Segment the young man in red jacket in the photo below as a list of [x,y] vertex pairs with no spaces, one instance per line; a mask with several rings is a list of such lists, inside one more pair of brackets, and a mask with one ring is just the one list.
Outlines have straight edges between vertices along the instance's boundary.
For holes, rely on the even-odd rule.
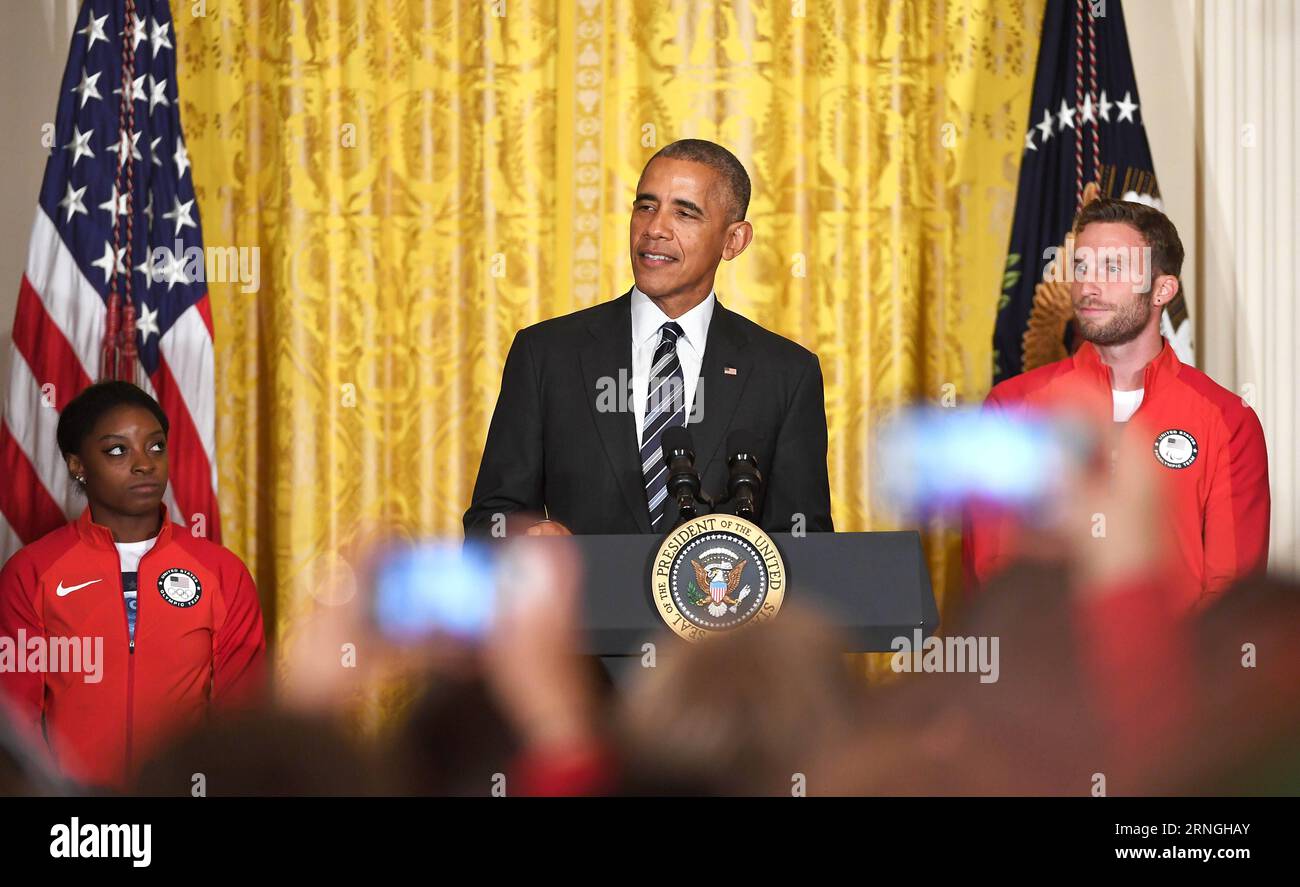
[[[1075,410],[1122,424],[1122,435],[1143,441],[1143,450],[1163,474],[1165,500],[1157,529],[1171,544],[1167,573],[1178,601],[1189,608],[1246,574],[1264,568],[1268,552],[1270,497],[1265,439],[1258,417],[1243,399],[1179,360],[1159,331],[1161,310],[1178,292],[1183,249],[1174,225],[1160,211],[1139,203],[1100,199],[1085,206],[1076,220],[1071,293],[1076,321],[1084,342],[1073,356],[997,384],[986,401],[986,408],[1011,415]],[[962,549],[967,580],[973,590],[1018,557],[1023,528],[1013,516],[978,509],[968,514]]]
[[172,734],[199,724],[211,707],[253,703],[263,690],[265,646],[260,605],[251,574],[233,553],[168,520],[162,501],[168,479],[166,414],[148,394],[127,382],[105,382],[90,386],[70,402],[59,417],[58,441],[71,475],[89,502],[82,516],[21,549],[0,570],[0,691],[19,726],[68,778],[87,785],[125,787],[135,769]]

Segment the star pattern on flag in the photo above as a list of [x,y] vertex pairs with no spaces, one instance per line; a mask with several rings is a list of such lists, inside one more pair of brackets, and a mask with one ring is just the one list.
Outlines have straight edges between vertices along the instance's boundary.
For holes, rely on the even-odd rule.
[[[146,23],[144,18],[138,15],[133,14],[133,29],[132,33],[133,39],[133,51],[138,51],[140,43],[147,39]],[[125,36],[125,31],[119,33],[119,36]]]
[[[144,92],[143,85],[146,79],[146,75],[142,75],[132,81],[132,100],[146,101],[146,97]],[[121,96],[121,88],[113,89],[113,95]]]
[[1064,99],[1062,99],[1059,112],[1058,111],[1059,130],[1063,131],[1065,127],[1074,128],[1074,122],[1073,118],[1075,111],[1072,107],[1068,106]]
[[127,198],[125,194],[119,194],[117,188],[116,183],[113,182],[110,196],[105,202],[98,205],[97,208],[105,211],[111,214],[115,211],[120,215],[126,215],[128,211],[127,208]]
[[141,132],[137,130],[132,132],[128,138],[127,132],[123,132],[120,140],[107,148],[108,151],[119,155],[119,165],[126,163],[128,152],[131,160],[141,160],[142,158],[138,145]]
[[[1080,131],[1089,126],[1095,127],[1102,123],[1137,123],[1136,113],[1140,106],[1132,100],[1131,90],[1126,90],[1123,99],[1117,102],[1111,102],[1106,90],[1102,89],[1095,103],[1091,94],[1085,94],[1083,102],[1075,108],[1062,98],[1056,111],[1044,108],[1041,122],[1032,125],[1026,133],[1024,141],[1024,152],[1038,151],[1040,145],[1045,145],[1052,137],[1068,128]],[[1111,108],[1119,110],[1117,115],[1112,122]],[[1035,129],[1041,134],[1035,138]]]
[[170,102],[166,96],[165,92],[167,84],[167,80],[156,81],[150,76],[149,112],[151,115],[158,104],[166,105],[170,105]]
[[149,39],[154,57],[156,57],[161,48],[173,48],[167,35],[168,30],[170,27],[170,22],[164,23],[160,25],[155,19],[150,19],[152,27],[150,32]]
[[104,27],[109,15],[106,14],[98,18],[91,15],[85,27],[76,33],[80,35],[88,38],[87,53],[93,48],[97,40],[107,43],[108,39]]
[[195,224],[190,214],[192,206],[196,202],[192,200],[182,203],[177,196],[174,209],[163,214],[163,218],[175,220],[176,233],[179,237],[180,233],[187,225],[194,228]]
[[1127,120],[1131,122],[1136,122],[1133,115],[1139,106],[1131,101],[1131,93],[1127,90],[1123,99],[1115,105],[1120,112],[1116,122],[1121,122]]
[[136,329],[143,342],[147,343],[150,335],[160,335],[157,317],[157,309],[152,309],[147,305],[142,304],[139,316],[136,321]]
[[104,254],[101,258],[91,263],[92,267],[100,268],[104,274],[104,280],[106,284],[115,271],[120,274],[125,274],[126,272],[123,262],[127,248],[121,247],[116,250],[116,261],[114,257],[115,253],[112,243],[106,241]]
[[178,255],[169,249],[164,248],[165,258],[155,268],[154,273],[159,276],[167,285],[167,291],[170,292],[175,284],[180,283],[185,284],[191,282],[185,272],[185,263],[182,255]]
[[[190,174],[192,163],[179,127],[174,38],[169,11],[145,9],[125,18],[108,14],[109,0],[82,0],[83,8],[73,38],[73,67],[65,75],[66,102],[60,101],[61,120],[56,121],[57,144],[63,157],[57,193],[42,196],[42,202],[68,242],[101,245],[103,249],[81,247],[82,267],[104,296],[114,274],[135,278],[137,317],[144,319],[146,303],[158,330],[140,329],[140,354],[149,372],[156,361],[156,345],[187,306],[207,289],[185,261],[191,247],[201,247],[199,213]],[[124,84],[135,109],[123,133],[119,127],[119,112]],[[178,241],[168,260],[147,251],[149,243]],[[123,79],[124,48],[136,50],[132,68]],[[126,194],[125,165],[134,164],[132,194]],[[129,238],[127,221],[136,220]]]
[[70,181],[67,186],[67,191],[66,195],[62,201],[60,201],[59,206],[67,209],[67,216],[66,221],[70,221],[75,214],[88,212],[83,202],[82,197],[87,189],[87,185],[75,190]]
[[146,280],[146,285],[160,279],[156,274],[155,266],[153,263],[153,251],[146,247],[144,258],[133,270],[143,275]]
[[183,140],[178,140],[178,146],[173,158],[177,166],[177,175],[184,176],[187,170],[191,165],[186,147]]
[[89,142],[94,133],[93,129],[88,132],[82,133],[78,128],[74,127],[72,141],[65,145],[65,149],[71,150],[75,153],[71,164],[74,169],[78,161],[84,157],[94,158],[94,153],[89,146]]
[[88,99],[103,99],[98,90],[96,83],[102,72],[97,72],[92,75],[88,75],[86,70],[83,66],[81,80],[77,87],[72,90],[77,93],[80,99],[80,106],[84,107]]
[[1052,137],[1052,114],[1048,111],[1044,109],[1044,117],[1042,122],[1038,124],[1036,128],[1042,132],[1042,139],[1045,144]]

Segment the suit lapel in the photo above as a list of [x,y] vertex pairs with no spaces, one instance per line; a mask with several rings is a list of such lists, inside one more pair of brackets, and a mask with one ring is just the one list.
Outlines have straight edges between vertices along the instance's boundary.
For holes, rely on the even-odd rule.
[[629,402],[626,409],[597,409],[597,394],[607,388],[611,379],[618,385],[618,398],[630,397],[630,382],[632,367],[630,292],[610,303],[609,310],[594,315],[588,327],[593,338],[579,352],[585,388],[583,395],[587,399],[605,451],[628,506],[642,532],[652,532],[639,461],[639,444],[636,438],[635,418],[630,410],[637,407]]
[[696,467],[702,477],[712,460],[718,455],[725,435],[750,375],[750,359],[744,346],[747,337],[737,316],[717,301],[711,318],[699,381],[697,385],[692,414],[699,416],[699,422],[688,421],[687,428],[691,433],[696,452]]

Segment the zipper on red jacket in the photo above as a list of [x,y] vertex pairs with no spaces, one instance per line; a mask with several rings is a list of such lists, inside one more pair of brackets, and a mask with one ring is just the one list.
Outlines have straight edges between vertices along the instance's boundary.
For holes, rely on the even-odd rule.
[[[126,718],[125,777],[130,780],[133,760],[133,727],[135,652],[136,642],[131,630],[129,613],[121,580],[121,566],[119,557],[118,573],[119,581],[119,590],[128,637],[128,661]],[[158,548],[155,540],[155,545],[143,554],[137,564],[136,572],[137,578],[137,607],[136,630],[139,630],[142,598],[143,597],[140,579],[143,563]]]
[[128,781],[132,777],[133,747],[133,707],[134,685],[134,652],[132,643],[129,653],[128,664],[127,701],[125,764],[125,777]]
[[[117,573],[119,594],[128,641],[128,668],[126,701],[124,774],[129,780],[132,758],[133,720],[134,664],[134,651],[135,645],[130,625],[129,611],[126,602],[121,568],[120,555],[118,555]],[[137,567],[137,626],[138,622],[139,597],[138,564]],[[114,550],[115,556],[117,552],[115,545]]]

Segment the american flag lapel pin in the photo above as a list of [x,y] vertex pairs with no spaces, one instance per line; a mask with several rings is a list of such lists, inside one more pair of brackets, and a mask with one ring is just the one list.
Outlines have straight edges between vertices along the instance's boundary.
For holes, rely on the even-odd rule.
[[723,370],[724,375],[735,376],[737,375],[737,369],[734,367],[726,366]]

